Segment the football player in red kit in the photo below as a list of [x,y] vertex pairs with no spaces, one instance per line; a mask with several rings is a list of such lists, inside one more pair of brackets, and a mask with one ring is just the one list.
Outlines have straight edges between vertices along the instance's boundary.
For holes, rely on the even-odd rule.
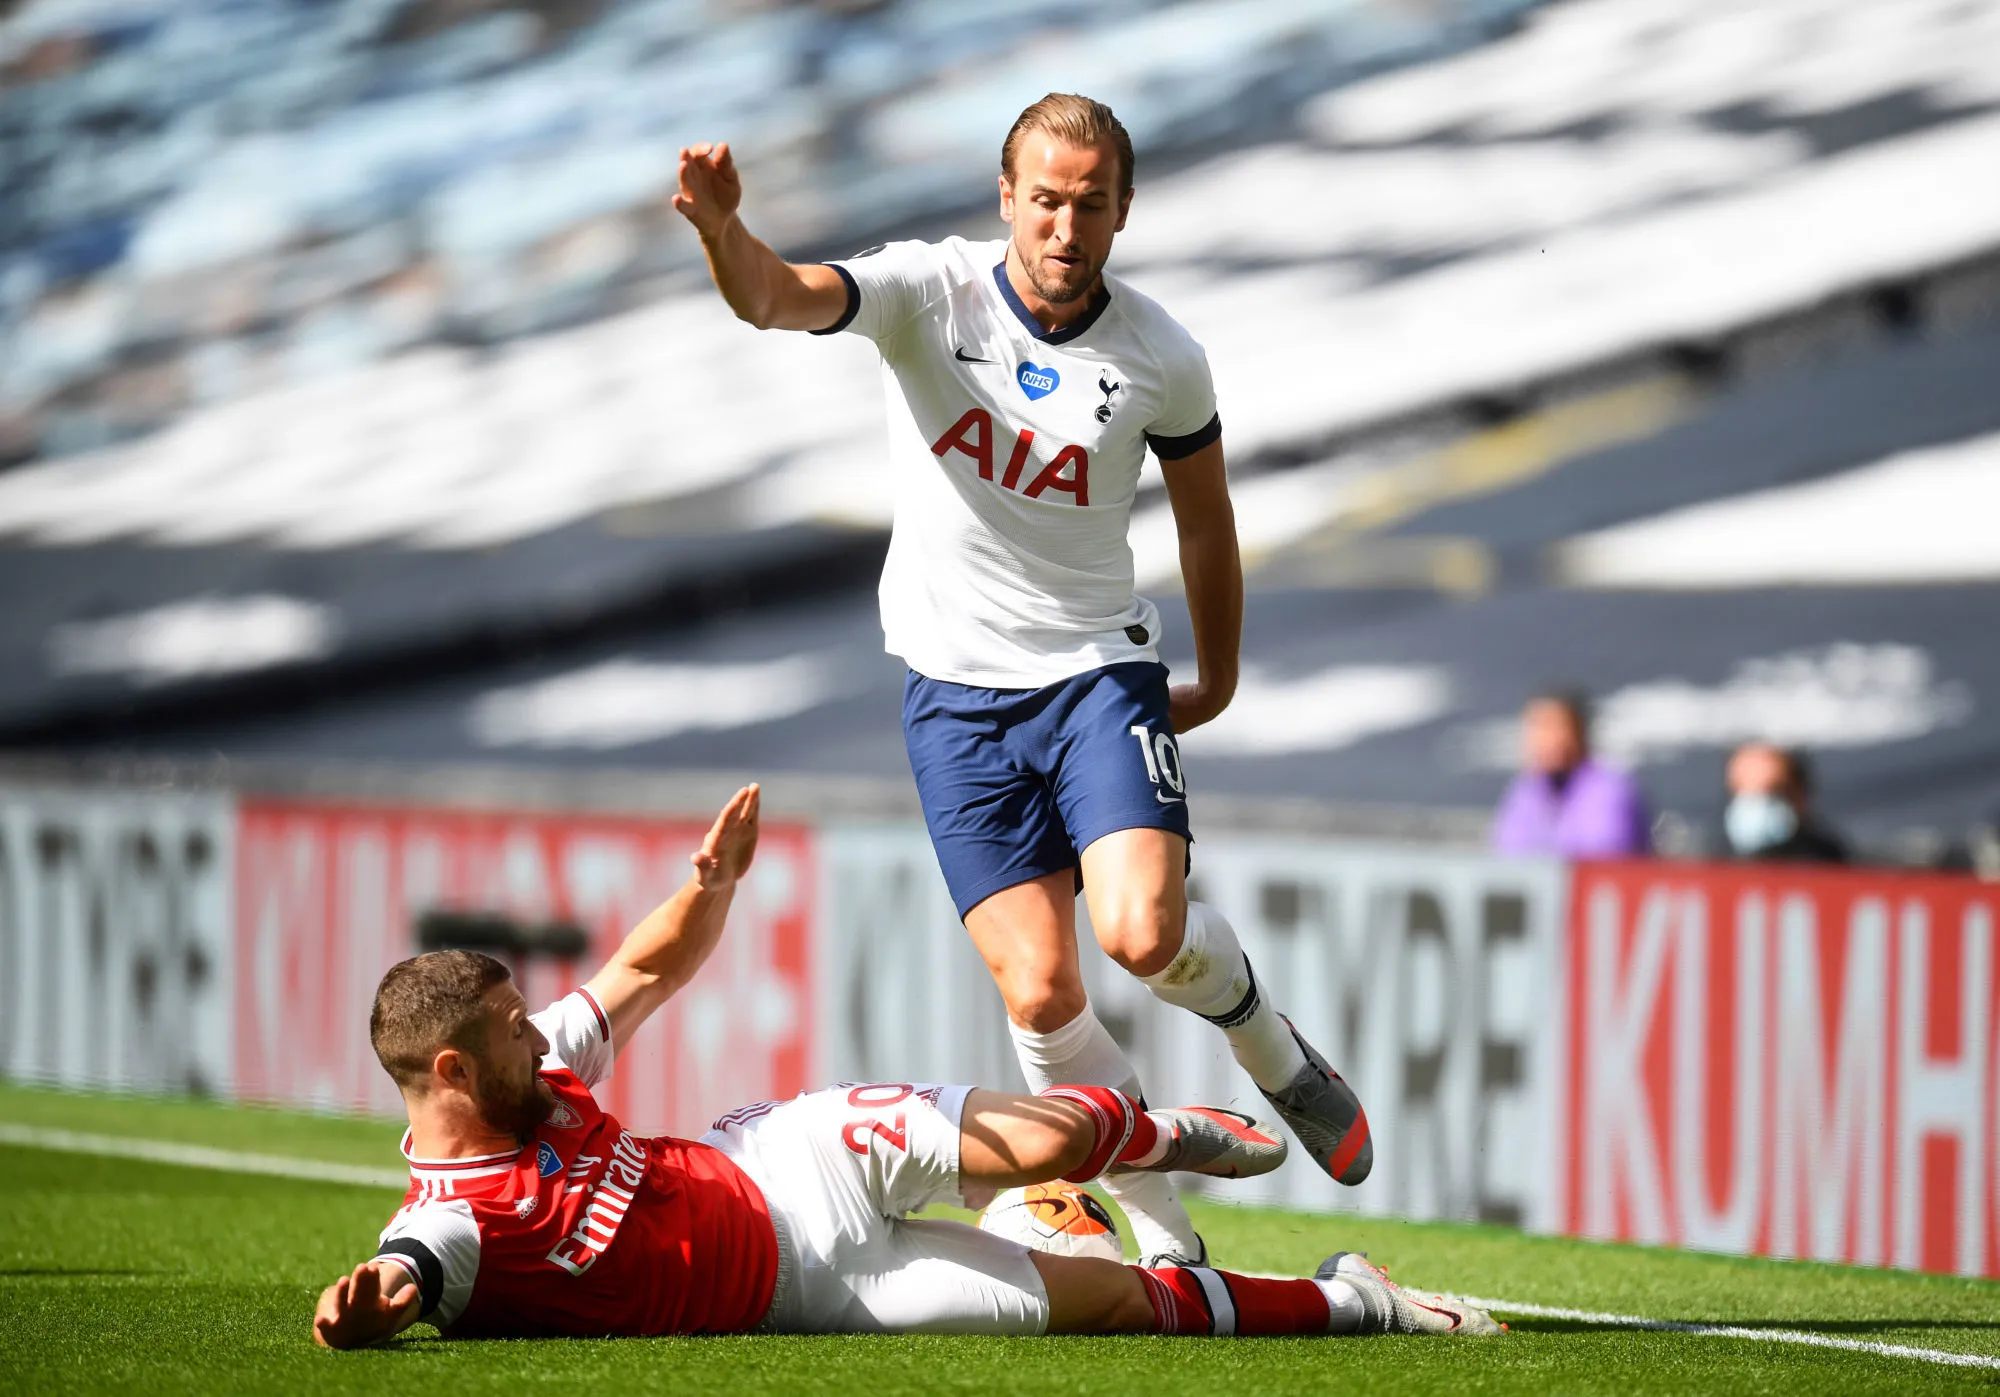
[[1178,1170],[1237,1177],[1276,1168],[1286,1148],[1271,1124],[1209,1108],[1151,1111],[1113,1088],[1062,1085],[1030,1098],[964,1087],[893,1083],[841,1087],[732,1111],[698,1141],[635,1136],[599,1107],[591,1092],[638,1026],[691,978],[718,941],[735,888],[756,852],[760,796],[752,785],[729,801],[695,855],[691,880],[640,924],[586,986],[532,1016],[502,963],[467,951],[436,952],[399,963],[382,978],[370,1020],[371,1043],[407,1102],[410,1189],[371,1257],[323,1292],[312,1323],[318,1341],[338,1348],[376,1343],[421,1320],[452,1336],[884,1331],[1018,1334],[1136,1332],[1227,1334],[1495,1331],[1485,1314],[1439,1297],[1408,1295],[1356,1254],[1337,1254],[1310,1280],[1253,1279],[1204,1267],[1141,1269],[1110,1261],[1044,1254],[962,1224],[907,1216],[934,1201],[1061,1177],[1080,1182],[1109,1171]]

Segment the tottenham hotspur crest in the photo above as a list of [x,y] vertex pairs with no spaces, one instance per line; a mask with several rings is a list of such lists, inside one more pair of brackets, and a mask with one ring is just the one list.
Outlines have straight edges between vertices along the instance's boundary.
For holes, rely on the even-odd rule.
[[1106,400],[1095,409],[1096,420],[1102,424],[1109,422],[1113,414],[1113,395],[1123,390],[1122,383],[1111,381],[1107,371],[1101,372],[1098,386]]

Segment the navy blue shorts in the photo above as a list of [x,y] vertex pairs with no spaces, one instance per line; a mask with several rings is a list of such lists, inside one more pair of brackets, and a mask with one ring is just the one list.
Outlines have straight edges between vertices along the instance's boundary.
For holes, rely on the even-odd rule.
[[1167,669],[1155,661],[1112,664],[1036,690],[993,689],[933,680],[911,671],[906,677],[903,716],[907,749],[930,835],[959,916],[1003,888],[1079,865],[1078,852],[1105,834],[1132,828],[1160,828],[1191,839],[1180,754],[1169,720]]

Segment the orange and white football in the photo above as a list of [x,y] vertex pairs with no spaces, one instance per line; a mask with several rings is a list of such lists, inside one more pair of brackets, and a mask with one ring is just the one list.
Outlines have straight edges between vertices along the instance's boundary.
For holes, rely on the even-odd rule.
[[1006,1190],[994,1199],[979,1219],[980,1228],[1038,1250],[1056,1254],[1122,1260],[1123,1247],[1115,1221],[1104,1204],[1075,1184],[1059,1181]]

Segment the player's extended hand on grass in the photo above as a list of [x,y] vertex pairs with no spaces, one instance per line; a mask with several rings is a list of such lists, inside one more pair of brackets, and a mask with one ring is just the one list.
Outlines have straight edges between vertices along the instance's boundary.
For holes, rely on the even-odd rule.
[[726,143],[702,143],[681,149],[678,168],[678,190],[672,205],[706,238],[712,238],[737,211],[742,195],[741,181]]
[[704,890],[717,890],[733,884],[748,870],[754,857],[760,831],[761,788],[754,783],[739,790],[719,814],[700,848],[692,857],[696,880]]
[[[340,1278],[322,1294],[313,1322],[314,1338],[320,1345],[336,1348],[358,1348],[389,1338],[414,1321],[420,1290],[402,1267],[389,1263],[370,1261],[358,1264],[351,1275]],[[391,1289],[383,1289],[386,1278]]]

